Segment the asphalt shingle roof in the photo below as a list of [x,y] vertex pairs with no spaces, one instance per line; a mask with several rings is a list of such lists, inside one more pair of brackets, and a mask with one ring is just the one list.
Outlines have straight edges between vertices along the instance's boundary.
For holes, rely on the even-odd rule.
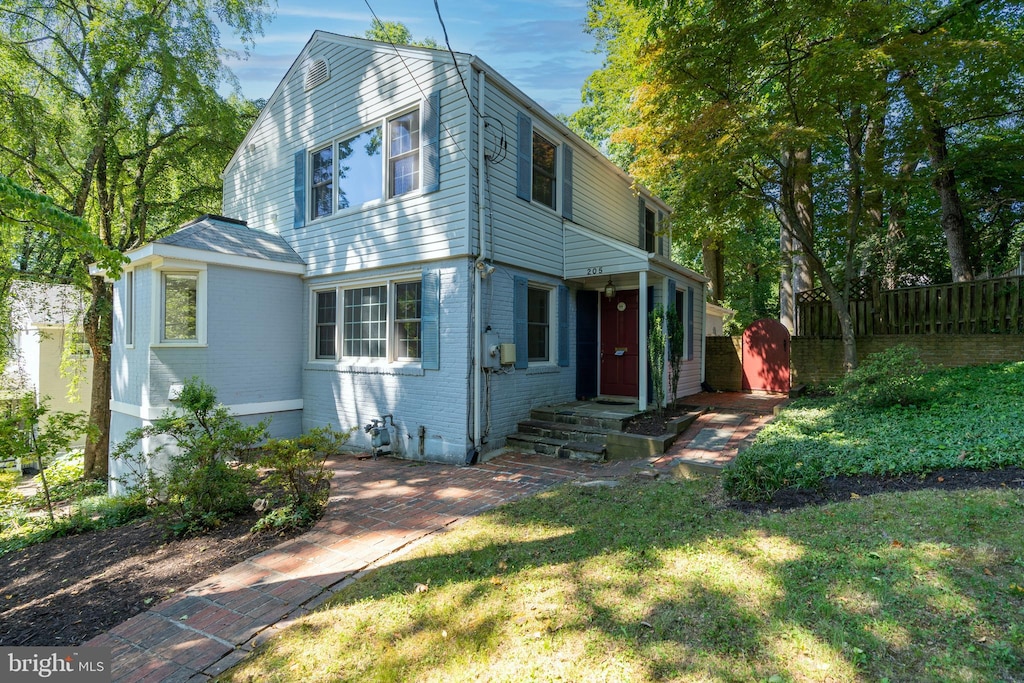
[[172,234],[154,241],[158,243],[223,254],[255,258],[284,263],[304,264],[303,260],[281,236],[247,228],[244,223],[216,216],[203,216]]

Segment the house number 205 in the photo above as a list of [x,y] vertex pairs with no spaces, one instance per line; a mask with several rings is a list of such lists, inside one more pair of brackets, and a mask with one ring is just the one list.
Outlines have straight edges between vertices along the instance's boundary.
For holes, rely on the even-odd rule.
[[597,266],[593,267],[587,267],[587,275],[599,275],[603,273],[603,266]]

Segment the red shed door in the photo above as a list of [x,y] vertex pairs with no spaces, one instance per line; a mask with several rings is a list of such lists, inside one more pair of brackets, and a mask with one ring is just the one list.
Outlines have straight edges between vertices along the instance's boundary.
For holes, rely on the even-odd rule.
[[637,290],[619,291],[612,300],[602,296],[600,331],[600,391],[601,395],[635,397],[639,395],[639,299]]
[[773,393],[788,393],[790,389],[790,333],[778,320],[762,319],[751,324],[744,332],[742,338],[742,388],[747,391],[761,391]]

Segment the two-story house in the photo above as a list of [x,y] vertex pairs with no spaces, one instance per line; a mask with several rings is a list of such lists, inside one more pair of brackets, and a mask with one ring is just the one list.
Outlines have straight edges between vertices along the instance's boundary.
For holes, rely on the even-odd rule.
[[[272,418],[272,432],[283,435],[327,424],[345,429],[388,415],[393,415],[395,452],[403,457],[462,464],[501,445],[532,407],[598,396],[626,397],[648,406],[647,313],[657,303],[676,305],[687,326],[686,359],[677,395],[697,393],[702,379],[705,278],[671,261],[669,208],[474,55],[400,46],[316,32],[295,61],[224,171],[223,217],[205,217],[135,252],[116,286],[112,440],[173,405],[177,385],[197,374],[217,389],[219,399],[246,419]],[[369,444],[361,429],[350,443]]]

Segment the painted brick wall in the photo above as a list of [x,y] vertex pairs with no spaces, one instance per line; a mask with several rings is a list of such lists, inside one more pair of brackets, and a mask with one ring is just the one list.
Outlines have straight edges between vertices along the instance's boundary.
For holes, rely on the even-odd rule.
[[[575,400],[576,372],[574,359],[576,322],[575,295],[570,290],[568,326],[570,354],[573,360],[568,367],[559,367],[557,363],[557,329],[551,330],[551,362],[533,364],[525,369],[512,369],[510,365],[499,371],[485,373],[485,381],[490,387],[484,391],[490,411],[485,410],[483,421],[486,428],[489,422],[488,440],[484,447],[484,452],[504,446],[504,437],[516,431],[518,422],[528,418],[531,408]],[[484,283],[483,328],[491,327],[491,331],[497,334],[501,342],[514,343],[513,318],[514,276],[527,277],[532,284],[556,287],[562,283],[559,278],[507,267],[499,267]],[[553,308],[557,310],[558,298],[556,289],[551,298]]]
[[[1024,335],[894,335],[863,337],[857,340],[858,357],[861,362],[869,355],[902,344],[918,348],[926,365],[953,367],[1024,360]],[[843,352],[841,340],[803,337],[792,337],[792,385],[806,384],[810,386],[829,383],[839,379],[842,373]],[[707,341],[707,382],[716,389],[734,391],[741,390],[741,337],[708,337]]]
[[[471,333],[469,292],[472,263],[467,258],[423,265],[441,272],[441,309],[440,314],[441,350],[439,370],[423,370],[417,364],[352,367],[343,364],[305,363],[303,374],[303,430],[328,424],[341,429],[358,428],[349,442],[351,446],[370,448],[369,436],[361,428],[372,420],[388,413],[393,414],[398,434],[392,433],[397,453],[406,457],[458,464],[464,462],[469,443],[467,428],[470,348],[466,345]],[[419,427],[425,427],[422,457],[420,451]],[[381,271],[382,280],[390,274],[386,271]],[[367,273],[357,273],[365,279]]]

